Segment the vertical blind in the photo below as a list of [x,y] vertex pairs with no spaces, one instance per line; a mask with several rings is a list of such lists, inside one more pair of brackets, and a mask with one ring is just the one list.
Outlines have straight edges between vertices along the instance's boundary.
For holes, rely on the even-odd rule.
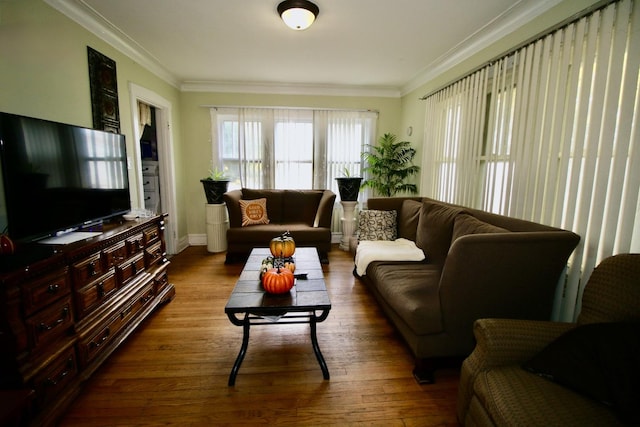
[[572,230],[581,236],[581,242],[570,258],[566,276],[559,282],[553,317],[557,320],[573,321],[579,312],[582,291],[593,269],[603,258],[616,253],[640,251],[639,191],[640,187],[639,111],[640,87],[640,17],[635,0],[623,0],[610,3],[509,53],[456,82],[426,97],[425,140],[423,154],[424,171],[421,184],[424,193],[439,199]]

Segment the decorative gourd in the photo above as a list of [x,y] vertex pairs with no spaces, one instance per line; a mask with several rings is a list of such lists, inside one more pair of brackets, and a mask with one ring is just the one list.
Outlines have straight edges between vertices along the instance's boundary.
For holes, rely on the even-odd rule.
[[295,262],[291,261],[285,260],[284,264],[284,268],[285,268],[289,270],[293,273],[295,273]]
[[281,294],[289,292],[293,286],[295,281],[294,275],[288,268],[272,268],[265,272],[262,277],[262,285],[266,292],[274,294]]
[[295,252],[295,242],[288,231],[281,235],[272,239],[269,246],[271,254],[275,257],[282,258],[288,258],[292,256]]

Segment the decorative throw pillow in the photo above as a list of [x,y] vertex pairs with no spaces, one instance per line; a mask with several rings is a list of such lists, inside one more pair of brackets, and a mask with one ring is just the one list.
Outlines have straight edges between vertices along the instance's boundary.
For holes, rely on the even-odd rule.
[[267,215],[266,198],[260,198],[262,199],[246,200],[239,200],[242,216],[242,227],[253,225],[264,224],[269,224],[269,219]]
[[393,210],[389,211],[381,210],[364,210],[359,212],[358,221],[358,236],[359,240],[395,240],[397,237],[397,211]]
[[610,406],[624,422],[640,423],[640,412],[635,408],[640,400],[640,362],[640,322],[612,322],[610,323],[596,323],[579,326],[567,332],[551,343],[529,361],[522,365],[524,369],[551,380]]

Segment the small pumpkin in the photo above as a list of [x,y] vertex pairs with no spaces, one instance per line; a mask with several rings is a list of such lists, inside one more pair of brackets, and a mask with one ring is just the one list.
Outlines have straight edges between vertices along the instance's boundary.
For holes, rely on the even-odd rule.
[[262,285],[266,292],[274,294],[281,294],[289,292],[293,286],[295,281],[294,275],[288,268],[272,268],[265,272],[262,277]]
[[295,273],[295,262],[291,261],[285,261],[284,264],[284,268],[288,269],[289,270],[293,273]]
[[272,239],[269,246],[271,254],[275,257],[282,258],[288,258],[292,256],[295,252],[295,242],[288,231],[281,235]]
[[15,245],[11,238],[6,234],[1,234],[0,237],[0,255],[10,255],[15,253]]

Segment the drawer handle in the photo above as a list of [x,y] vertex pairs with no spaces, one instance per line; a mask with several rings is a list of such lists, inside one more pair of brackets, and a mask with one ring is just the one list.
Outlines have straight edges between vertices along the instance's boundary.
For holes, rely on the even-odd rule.
[[137,273],[137,266],[135,262],[133,262],[132,261],[131,266],[132,275],[136,275]]
[[48,325],[44,323],[40,323],[39,327],[40,331],[49,331],[56,327],[64,322],[67,317],[69,311],[69,307],[64,307],[62,311],[62,317],[57,320],[52,324]]
[[108,339],[110,335],[110,329],[108,328],[107,327],[102,337],[97,342],[95,341],[91,341],[89,345],[92,348],[97,348],[101,346]]
[[87,266],[87,268],[89,276],[93,276],[97,274],[96,267],[96,261],[91,261]]
[[64,371],[59,374],[56,379],[51,378],[47,378],[45,382],[46,386],[55,386],[71,373],[71,371],[74,365],[74,362],[72,357],[71,357],[66,361],[66,366],[67,370]]
[[54,294],[58,292],[60,288],[61,287],[57,284],[50,284],[47,289],[47,292],[51,294]]
[[131,313],[133,308],[133,305],[130,306],[125,309],[125,310],[120,313],[121,319],[124,319],[127,315]]
[[105,294],[104,283],[105,282],[100,282],[97,286],[97,290],[98,298],[103,298]]
[[143,297],[142,296],[140,300],[142,304],[145,304],[152,299],[153,299],[154,295],[151,293],[147,295]]

